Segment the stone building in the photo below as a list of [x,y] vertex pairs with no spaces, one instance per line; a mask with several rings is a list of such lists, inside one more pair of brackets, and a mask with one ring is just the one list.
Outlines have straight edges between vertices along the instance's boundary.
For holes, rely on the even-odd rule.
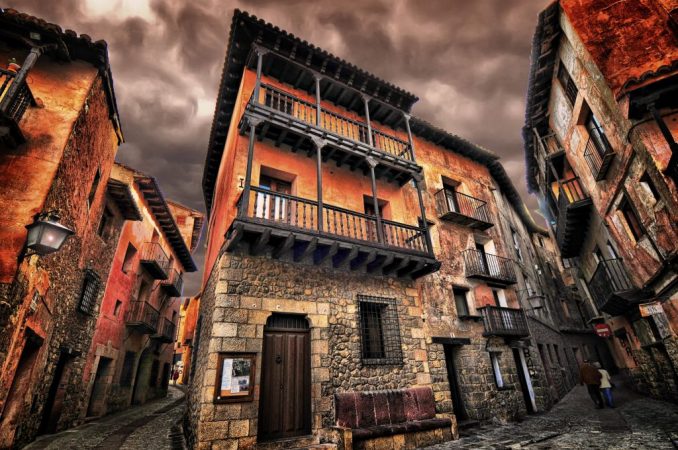
[[[20,446],[40,434],[62,429],[76,422],[83,401],[82,378],[85,359],[96,322],[97,308],[103,293],[102,285],[108,274],[122,223],[129,218],[127,198],[112,195],[109,177],[118,146],[122,139],[106,44],[10,9],[0,9],[0,225],[0,447]],[[74,232],[59,251],[42,257],[27,249],[27,227],[45,218],[44,212]]]
[[607,3],[592,0],[578,1],[565,0],[551,4],[541,13],[534,38],[524,134],[529,189],[540,195],[543,211],[548,216],[551,234],[580,297],[594,306],[593,323],[606,340],[615,363],[637,389],[660,398],[678,400],[678,277],[676,270],[678,207],[678,148],[675,139],[678,128],[678,9],[675,1],[661,0]]
[[88,393],[84,407],[80,411],[80,417],[96,417],[125,408],[132,404],[139,404],[166,394],[173,363],[174,345],[183,285],[183,273],[197,270],[190,253],[196,248],[202,225],[202,215],[198,212],[166,200],[154,178],[120,164],[115,164],[108,184],[115,187],[116,195],[132,197],[130,210],[136,215],[135,220],[125,222],[118,242],[110,272],[107,278],[95,331],[84,368],[82,381]]
[[[187,430],[195,448],[287,448],[328,443],[341,447],[411,448],[455,437],[458,421],[508,420],[549,408],[574,383],[577,361],[558,325],[566,300],[549,284],[562,273],[554,269],[548,279],[542,260],[549,255],[536,247],[551,245],[547,232],[536,225],[495,154],[410,115],[415,96],[244,12],[235,11],[203,177],[203,190],[208,210],[207,252],[199,314],[195,321]],[[548,351],[553,359],[552,371],[562,380],[556,389],[539,353]],[[576,348],[595,341],[583,324]],[[530,329],[543,325],[544,346],[530,338]]]

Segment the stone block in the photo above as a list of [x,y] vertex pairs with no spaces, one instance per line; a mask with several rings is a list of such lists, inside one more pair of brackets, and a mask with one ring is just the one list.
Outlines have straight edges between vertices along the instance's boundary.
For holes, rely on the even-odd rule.
[[425,338],[425,334],[423,329],[421,328],[412,328],[411,331],[411,335],[413,339],[423,339]]
[[238,327],[237,336],[243,338],[255,338],[256,336],[256,332],[257,326],[253,325],[239,324]]
[[329,351],[328,342],[324,340],[313,340],[311,343],[311,353],[314,354],[326,355]]
[[254,450],[256,447],[256,439],[255,435],[250,437],[244,437],[239,439],[239,445],[238,449],[241,450]]
[[330,379],[330,373],[328,368],[318,368],[314,369],[313,374],[315,376],[315,380],[322,382],[323,381],[329,381]]
[[234,403],[232,404],[218,404],[214,405],[214,409],[213,418],[214,421],[229,421],[235,419],[239,419],[241,416],[241,404]]
[[430,374],[426,373],[417,373],[416,376],[416,381],[417,385],[429,385],[431,382],[431,378]]
[[224,439],[226,440],[213,441],[211,449],[214,450],[238,450],[238,439]]
[[228,437],[245,437],[249,435],[249,427],[250,421],[246,419],[244,420],[234,420],[230,421],[230,424],[228,432]]
[[213,325],[212,335],[215,337],[233,337],[237,335],[238,327],[236,324],[223,322],[218,322]]
[[215,307],[220,308],[238,308],[239,304],[238,296],[234,295],[228,295],[224,294],[220,294],[216,295],[215,302]]
[[253,324],[259,324],[264,325],[270,315],[269,311],[254,310],[250,310],[248,314],[248,323]]
[[261,298],[255,297],[250,297],[242,296],[239,303],[241,309],[261,309]]
[[320,327],[324,328],[328,327],[328,319],[327,315],[317,314],[311,314],[308,316],[310,320],[313,327]]
[[232,337],[230,338],[223,338],[221,346],[222,350],[220,351],[229,352],[246,351],[246,342],[247,340],[243,338]]
[[328,303],[317,303],[317,313],[320,314],[329,315],[330,313],[330,304]]
[[229,422],[203,422],[199,424],[199,433],[201,441],[212,441],[222,439],[229,435]]
[[229,308],[224,308],[222,311],[221,321],[225,322],[236,323],[246,323],[248,318],[247,310],[243,309]]
[[426,350],[416,349],[418,350],[414,350],[414,357],[415,361],[420,361],[418,362],[426,361],[427,359],[427,354]]
[[221,294],[227,294],[228,292],[228,281],[224,280],[219,280],[221,281],[218,281],[215,288],[215,292],[218,298]]

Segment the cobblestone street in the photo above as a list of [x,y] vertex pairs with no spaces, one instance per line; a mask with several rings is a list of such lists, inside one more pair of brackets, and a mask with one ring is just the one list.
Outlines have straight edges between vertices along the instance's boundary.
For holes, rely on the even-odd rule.
[[485,425],[463,431],[459,440],[430,447],[426,450],[469,449],[634,449],[671,449],[678,448],[678,406],[672,404],[643,397],[628,391],[617,389],[615,393],[616,409],[596,410],[589,398],[585,387],[577,386],[546,414],[529,417],[521,423],[504,425]]
[[150,402],[141,406],[132,407],[126,410],[57,434],[42,436],[25,448],[31,450],[44,449],[48,450],[55,449],[63,450],[70,449],[141,450],[156,450],[173,448],[172,442],[173,426],[181,419],[184,409],[184,392],[170,385],[166,398]]

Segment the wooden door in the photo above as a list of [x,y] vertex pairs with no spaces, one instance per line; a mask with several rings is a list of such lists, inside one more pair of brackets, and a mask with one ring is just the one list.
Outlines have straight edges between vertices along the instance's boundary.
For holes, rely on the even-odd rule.
[[306,320],[302,317],[273,315],[268,321],[264,333],[262,368],[260,391],[261,395],[259,409],[258,437],[261,441],[307,435],[311,432],[310,334]]
[[448,376],[448,381],[451,393],[453,404],[453,411],[456,417],[457,421],[463,421],[468,419],[468,415],[465,408],[462,395],[455,358],[457,357],[458,347],[451,345],[444,345],[444,351]]

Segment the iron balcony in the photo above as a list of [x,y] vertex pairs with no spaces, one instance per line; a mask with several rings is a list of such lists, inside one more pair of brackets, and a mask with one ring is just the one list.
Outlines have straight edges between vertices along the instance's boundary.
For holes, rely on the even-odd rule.
[[584,157],[588,165],[595,180],[600,181],[605,179],[615,155],[615,154],[607,138],[601,130],[595,128],[589,131],[590,133],[584,153]]
[[183,285],[183,279],[182,275],[178,270],[174,269],[169,269],[169,276],[167,280],[161,283],[161,287],[165,293],[171,297],[178,297],[182,295]]
[[155,279],[160,280],[167,280],[169,277],[169,259],[162,247],[158,242],[148,242],[143,244],[140,262],[141,266]]
[[[259,98],[251,97],[244,115],[263,121],[257,130],[260,139],[267,138],[274,142],[276,146],[284,146],[290,148],[292,152],[304,152],[312,156],[316,153],[310,138],[324,139],[327,145],[323,152],[323,161],[334,160],[338,166],[346,165],[354,171],[356,168],[367,171],[365,158],[369,156],[378,161],[379,165],[376,169],[376,176],[403,185],[423,169],[416,163],[410,144],[391,133],[368,127],[367,123],[330,110],[321,106],[318,121],[318,108],[316,104],[306,101],[291,93],[266,84],[261,84]],[[241,134],[245,132],[245,120],[240,123]]]
[[486,202],[468,195],[444,188],[435,193],[436,205],[439,218],[477,229],[484,230],[494,226],[491,221]]
[[19,124],[28,106],[36,104],[32,93],[26,81],[24,80],[16,81],[17,73],[0,67],[0,143],[10,148],[14,148],[19,145],[25,142],[25,138]]
[[524,311],[520,309],[492,306],[486,306],[479,308],[483,320],[484,328],[483,336],[487,337],[496,336],[518,338],[529,336],[529,331],[526,318]]
[[598,264],[595,271],[588,284],[588,288],[598,309],[613,316],[622,314],[641,299],[640,290],[635,287],[631,281],[623,265],[622,259],[616,258],[615,259],[601,260]]
[[151,337],[154,339],[164,343],[169,343],[174,342],[175,338],[176,325],[170,320],[164,317],[160,322],[158,329],[156,334]]
[[584,241],[583,237],[587,230],[590,218],[592,201],[581,185],[579,177],[572,178],[558,181],[559,193],[557,204],[556,241],[563,258],[569,258],[578,256]]
[[462,252],[464,260],[466,278],[473,278],[505,285],[515,284],[517,280],[512,260],[495,255],[482,252],[476,249],[468,249]]
[[144,334],[154,334],[157,330],[159,315],[159,311],[148,302],[134,300],[130,303],[130,307],[127,312],[126,319],[126,325],[131,328]]
[[347,267],[354,271],[364,271],[377,274],[416,278],[438,270],[439,266],[429,245],[425,228],[396,222],[384,219],[378,220],[376,216],[357,212],[323,203],[322,214],[318,214],[318,202],[253,186],[250,191],[250,201],[247,208],[238,207],[238,216],[229,229],[227,250],[232,251],[241,240],[249,242],[248,250],[254,255],[270,250],[273,258],[289,256],[296,262],[308,259],[318,266],[329,259],[335,268]]

